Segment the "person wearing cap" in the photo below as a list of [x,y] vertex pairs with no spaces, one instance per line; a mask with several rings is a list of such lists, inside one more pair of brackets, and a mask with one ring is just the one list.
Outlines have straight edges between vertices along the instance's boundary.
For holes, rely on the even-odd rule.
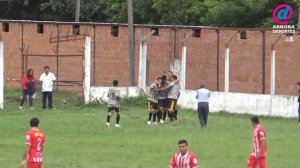
[[42,108],[45,109],[46,109],[46,101],[48,97],[48,107],[49,109],[53,109],[52,99],[53,85],[53,84],[56,79],[55,75],[51,72],[49,72],[49,66],[45,66],[44,68],[44,72],[40,77],[39,81],[43,82],[42,83]]

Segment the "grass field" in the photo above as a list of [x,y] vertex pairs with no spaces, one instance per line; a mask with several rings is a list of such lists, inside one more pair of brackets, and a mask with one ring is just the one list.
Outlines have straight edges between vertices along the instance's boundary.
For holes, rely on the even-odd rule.
[[[29,119],[35,116],[39,117],[41,122],[40,127],[46,134],[46,143],[44,149],[44,168],[166,168],[173,153],[178,150],[177,143],[179,139],[188,139],[190,150],[198,155],[198,159],[202,168],[246,168],[247,159],[251,151],[251,142],[252,130],[248,116],[232,115],[221,113],[209,115],[208,128],[200,129],[195,111],[181,109],[179,112],[180,124],[176,125],[169,123],[157,126],[148,126],[146,122],[148,114],[143,107],[141,99],[129,99],[123,104],[121,122],[122,128],[105,127],[106,109],[105,105],[97,105],[81,106],[76,99],[76,95],[68,93],[54,93],[55,104],[56,110],[41,110],[41,100],[34,101],[35,110],[29,110],[26,104],[23,110],[18,110],[17,98],[21,92],[8,90],[6,94],[7,101],[5,110],[0,113],[0,168],[18,168],[22,153],[26,132],[29,128]],[[267,160],[267,168],[299,168],[300,148],[300,129],[295,120],[274,118],[261,118],[261,121],[267,132],[267,138],[269,150]],[[115,114],[112,118],[112,125],[115,121]],[[67,104],[63,104],[63,99],[67,99]]]

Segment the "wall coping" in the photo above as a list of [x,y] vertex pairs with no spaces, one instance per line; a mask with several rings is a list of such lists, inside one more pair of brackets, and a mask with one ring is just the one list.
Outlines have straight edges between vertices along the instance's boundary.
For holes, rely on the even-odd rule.
[[[144,28],[142,27],[149,28],[161,28],[180,29],[198,29],[196,28],[211,30],[234,30],[239,31],[243,30],[254,31],[271,31],[274,29],[272,28],[238,28],[220,27],[200,26],[196,26],[176,25],[161,25],[143,24],[134,24],[135,27],[139,27]],[[119,26],[126,27],[129,25],[125,23],[113,23],[93,22],[72,22],[52,21],[45,21],[25,20],[12,20],[0,19],[0,22],[15,23],[21,23],[32,24],[50,24],[69,25],[82,25],[101,26]],[[299,32],[300,32],[300,28],[297,28],[296,31]]]

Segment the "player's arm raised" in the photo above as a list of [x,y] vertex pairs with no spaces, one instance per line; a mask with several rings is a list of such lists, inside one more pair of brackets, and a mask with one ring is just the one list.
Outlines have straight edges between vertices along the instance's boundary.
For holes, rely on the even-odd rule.
[[147,96],[151,97],[151,90],[152,92],[155,88],[156,91],[155,86],[155,84],[152,84],[151,86],[146,89]]
[[169,85],[165,87],[158,89],[154,89],[157,91],[164,91],[168,90],[175,85],[176,82],[177,84],[178,80],[177,80],[173,82]]
[[146,89],[146,93],[148,97],[150,97],[151,87],[147,87]]
[[24,148],[23,155],[20,165],[20,168],[25,168],[26,162],[28,158],[28,154],[30,149],[30,144],[26,144]]

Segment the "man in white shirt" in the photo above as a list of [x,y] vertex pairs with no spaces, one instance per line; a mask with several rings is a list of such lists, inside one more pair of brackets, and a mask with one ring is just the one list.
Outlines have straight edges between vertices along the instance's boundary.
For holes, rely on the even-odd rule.
[[43,105],[42,108],[45,109],[46,109],[46,101],[48,96],[48,107],[49,109],[53,109],[52,100],[53,83],[56,79],[56,78],[53,73],[49,72],[49,66],[45,66],[44,68],[44,72],[40,77],[39,81],[43,82],[42,83],[42,97],[43,95],[42,101]]
[[206,89],[204,84],[201,84],[200,87],[201,88],[197,90],[197,94],[196,96],[198,103],[198,116],[201,127],[204,128],[207,124],[209,109],[209,105],[210,91],[207,89]]

